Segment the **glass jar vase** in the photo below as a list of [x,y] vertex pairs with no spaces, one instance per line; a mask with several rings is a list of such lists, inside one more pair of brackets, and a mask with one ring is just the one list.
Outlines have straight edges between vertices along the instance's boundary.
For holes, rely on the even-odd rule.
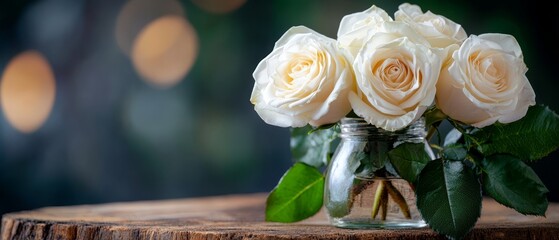
[[336,150],[328,167],[325,186],[324,203],[331,223],[335,226],[345,228],[417,228],[426,226],[416,206],[415,195],[413,185],[398,176],[388,158],[388,152],[401,143],[409,142],[426,144],[425,150],[434,159],[433,153],[425,140],[425,123],[423,119],[419,119],[403,130],[392,132],[381,129],[369,124],[361,118],[343,118],[341,122],[341,131],[340,135],[341,141]]

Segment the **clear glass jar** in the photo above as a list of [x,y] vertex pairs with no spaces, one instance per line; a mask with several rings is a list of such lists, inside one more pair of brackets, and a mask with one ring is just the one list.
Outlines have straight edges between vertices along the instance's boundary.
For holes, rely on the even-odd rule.
[[361,118],[343,118],[341,122],[340,142],[328,167],[325,186],[324,203],[331,223],[337,227],[348,228],[417,228],[426,226],[416,206],[415,195],[412,184],[398,177],[388,158],[388,152],[396,146],[405,142],[421,143],[426,144],[426,151],[434,159],[433,153],[425,140],[425,123],[423,119],[418,120],[403,130],[392,132],[386,131],[369,124]]

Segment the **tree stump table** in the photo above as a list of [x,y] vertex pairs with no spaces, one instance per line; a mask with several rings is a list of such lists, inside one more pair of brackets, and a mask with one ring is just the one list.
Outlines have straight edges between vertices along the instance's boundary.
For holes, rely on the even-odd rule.
[[[154,201],[44,208],[31,211],[5,214],[2,218],[1,240],[20,239],[446,239],[428,228],[395,230],[351,230],[337,228],[329,225],[323,211],[312,218],[298,223],[288,224],[264,222],[265,194],[252,194],[177,200]],[[559,239],[559,204],[553,203],[549,205],[546,218],[521,215],[489,199],[484,199],[482,215],[474,229],[464,239]]]

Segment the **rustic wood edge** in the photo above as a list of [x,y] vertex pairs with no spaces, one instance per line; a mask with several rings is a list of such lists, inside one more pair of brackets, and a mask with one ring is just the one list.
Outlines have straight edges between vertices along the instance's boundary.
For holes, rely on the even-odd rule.
[[[0,234],[2,240],[23,239],[161,239],[378,239],[446,239],[427,228],[400,231],[388,230],[350,230],[337,228],[324,224],[311,221],[293,224],[268,223],[254,220],[235,222],[222,221],[206,224],[164,224],[159,226],[140,224],[135,221],[114,222],[110,220],[106,221],[67,221],[61,220],[51,221],[39,218],[30,218],[29,215],[37,211],[51,211],[65,208],[55,207],[15,213],[8,213],[3,216]],[[528,222],[512,226],[505,223],[478,224],[464,239],[559,239],[559,222],[557,218],[558,212],[552,212],[553,222]],[[260,199],[256,202],[264,203],[265,195],[261,194],[192,199],[196,201],[212,204],[224,199],[231,202],[250,199]],[[105,205],[86,205],[77,207],[92,207]],[[262,206],[253,209],[257,211],[262,211]],[[553,211],[559,209],[555,203]]]
[[[178,229],[154,230],[150,227],[146,226],[124,229],[127,227],[109,223],[105,224],[101,223],[77,225],[74,223],[31,221],[8,217],[2,219],[2,240],[21,239],[44,239],[48,240],[77,239],[186,239],[192,240],[205,239],[447,239],[428,229],[418,229],[404,233],[387,230],[354,230],[338,229],[334,231],[322,228],[319,234],[298,233],[286,234],[277,234],[273,228],[267,229],[261,229],[252,233],[233,229],[195,230]],[[559,239],[559,226],[548,225],[546,226],[532,226],[520,228],[474,228],[464,239]]]

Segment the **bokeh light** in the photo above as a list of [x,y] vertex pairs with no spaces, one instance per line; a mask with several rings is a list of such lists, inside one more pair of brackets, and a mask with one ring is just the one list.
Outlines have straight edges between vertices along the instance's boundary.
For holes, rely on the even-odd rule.
[[192,26],[188,23],[184,17],[171,15],[159,18],[150,23],[141,31],[134,43],[131,56],[135,68],[142,77],[150,83],[159,87],[169,87],[174,85],[180,81],[188,72],[192,67],[195,61],[198,50],[198,38],[196,32]]
[[137,36],[146,25],[158,18],[171,15],[178,16],[184,16],[185,14],[181,4],[175,0],[131,0],[127,2],[119,13],[116,21],[115,32],[117,43],[121,50],[126,54],[130,54],[132,47],[132,45]]
[[0,87],[0,98],[3,111],[9,123],[16,129],[24,133],[30,133],[36,130],[44,123],[52,109],[55,97],[55,81],[53,73],[48,62],[40,52],[30,50],[22,53],[13,58],[6,67],[2,76]]
[[206,11],[213,13],[221,14],[231,12],[241,7],[246,1],[247,0],[192,0],[192,2],[198,6]]

